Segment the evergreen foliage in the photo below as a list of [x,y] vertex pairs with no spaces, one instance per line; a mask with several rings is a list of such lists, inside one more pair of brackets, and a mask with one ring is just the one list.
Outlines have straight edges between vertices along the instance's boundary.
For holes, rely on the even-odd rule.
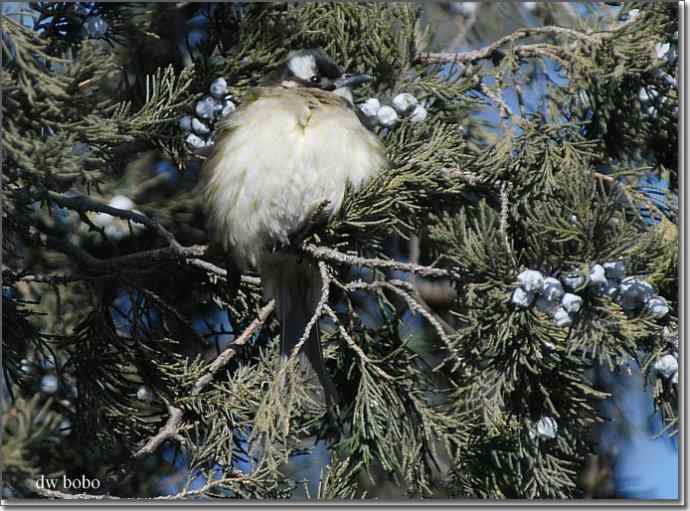
[[[422,24],[426,7],[409,3],[359,3],[79,4],[32,2],[31,29],[9,14],[2,19],[3,364],[5,379],[3,446],[6,483],[15,496],[76,498],[69,491],[47,492],[34,485],[37,476],[86,476],[103,482],[92,496],[151,497],[161,495],[155,478],[174,469],[166,453],[174,452],[186,462],[188,477],[175,497],[289,498],[303,482],[286,478],[286,467],[320,436],[328,441],[331,458],[311,499],[369,498],[381,482],[394,482],[399,496],[466,498],[571,498],[585,495],[582,473],[597,449],[596,426],[606,420],[597,404],[608,396],[591,375],[599,364],[621,373],[629,363],[643,368],[670,433],[678,428],[678,387],[653,369],[662,356],[677,351],[678,299],[678,173],[677,8],[670,3],[626,2],[620,18],[517,30],[474,52],[442,53],[430,46],[435,26]],[[317,380],[302,371],[296,357],[281,362],[274,305],[263,302],[257,276],[235,274],[206,236],[204,209],[196,184],[204,157],[187,146],[178,122],[222,75],[237,103],[294,49],[321,47],[348,70],[369,72],[375,80],[355,92],[356,105],[373,96],[386,101],[401,92],[413,93],[429,112],[423,123],[374,128],[385,145],[391,166],[359,190],[349,189],[340,212],[285,248],[317,261],[327,284],[317,311],[327,364],[342,397],[335,420],[322,401]],[[575,271],[585,279],[575,291],[584,301],[571,326],[561,327],[536,307],[518,308],[510,301],[520,272],[527,268],[558,279]],[[595,264],[623,260],[627,274],[647,281],[669,303],[670,314],[655,319],[646,308],[625,309],[618,299],[596,292],[587,279]],[[204,19],[206,36],[181,45],[177,39],[190,19]],[[526,88],[547,81],[547,95],[537,107],[526,104]],[[85,35],[84,26],[93,15],[107,22],[107,32],[96,40]],[[666,180],[667,188],[656,201],[642,183],[650,174]],[[492,105],[500,115],[496,128],[473,115]],[[410,317],[423,321],[422,342],[404,330]],[[538,433],[546,416],[558,425],[553,436]],[[515,88],[517,109],[507,102],[503,87]],[[57,376],[57,388],[45,390],[47,374]],[[134,207],[117,207],[122,195],[133,199]]]

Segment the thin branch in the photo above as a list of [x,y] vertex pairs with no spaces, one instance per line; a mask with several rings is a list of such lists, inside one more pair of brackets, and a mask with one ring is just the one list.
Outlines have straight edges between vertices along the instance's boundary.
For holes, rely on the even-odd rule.
[[306,326],[303,334],[298,342],[290,354],[290,359],[291,361],[295,359],[302,345],[306,342],[328,303],[330,292],[331,277],[328,271],[328,267],[323,261],[319,261],[318,265],[322,281],[322,285],[321,296],[313,314]]
[[82,493],[74,494],[57,490],[53,490],[39,487],[35,481],[27,481],[28,486],[36,493],[41,496],[49,498],[68,500],[95,500],[116,499],[120,499],[118,497],[107,494],[90,494]]
[[[189,258],[185,261],[190,265],[196,267],[205,271],[210,274],[218,276],[224,279],[227,279],[227,270],[202,259],[196,258]],[[241,277],[241,282],[256,286],[261,286],[261,278],[243,275]]]
[[[423,52],[417,55],[415,62],[419,64],[472,63],[480,60],[489,59],[502,55],[500,48],[505,45],[530,36],[546,34],[551,35],[565,35],[597,44],[600,40],[599,37],[588,33],[584,33],[576,30],[555,26],[545,26],[547,27],[522,28],[480,49],[463,52],[442,52],[438,53],[428,52]],[[535,45],[514,46],[513,50],[518,56],[523,57],[533,56],[539,53]],[[556,51],[561,51],[555,47]]]
[[501,207],[499,221],[500,230],[506,246],[507,253],[512,255],[512,249],[509,238],[508,232],[509,210],[509,195],[512,189],[512,184],[509,182],[502,182],[500,190]]
[[22,281],[52,285],[61,284],[65,284],[74,282],[95,280],[99,278],[98,276],[92,276],[77,274],[48,274],[36,273],[34,274],[24,275],[16,279]]
[[198,245],[184,247],[175,242],[177,245],[128,254],[123,256],[106,259],[101,259],[93,256],[78,246],[59,238],[52,236],[46,236],[46,247],[68,255],[87,268],[104,272],[126,271],[132,268],[151,267],[159,262],[175,260],[181,258],[202,256],[206,250],[206,246]]
[[226,477],[219,479],[215,479],[208,481],[200,488],[191,490],[187,488],[185,488],[180,492],[174,495],[159,496],[154,498],[153,500],[175,500],[185,498],[196,497],[205,495],[211,490],[218,486],[222,486],[231,482],[235,483],[240,479],[245,478],[243,473],[240,471],[235,471],[232,477]]
[[501,119],[511,119],[514,123],[517,118],[508,105],[503,99],[500,94],[500,91],[496,92],[492,91],[488,86],[481,82],[480,87],[484,94],[498,104]]
[[165,425],[140,448],[133,456],[134,459],[139,459],[147,455],[153,454],[166,440],[175,439],[184,444],[184,439],[179,433],[179,428],[182,422],[183,414],[181,409],[169,404],[167,406],[169,417]]
[[462,279],[462,275],[452,270],[443,269],[391,260],[380,259],[376,258],[366,258],[354,255],[343,253],[331,248],[319,246],[312,244],[303,245],[301,250],[315,259],[335,262],[352,266],[360,266],[393,270],[399,270],[409,272],[421,276],[426,277],[447,278],[457,280]]
[[93,212],[108,214],[108,215],[141,224],[156,232],[169,243],[170,247],[174,249],[180,249],[182,247],[172,234],[156,219],[151,219],[145,215],[134,211],[119,209],[97,201],[85,195],[73,196],[67,196],[46,190],[33,196],[33,200],[44,200],[56,203],[62,207],[76,211],[80,213]]
[[[129,264],[148,259],[155,260],[169,257],[179,257],[190,265],[227,279],[227,270],[221,268],[198,257],[206,252],[206,246],[196,246],[186,247],[181,245],[170,232],[156,219],[152,219],[142,213],[117,208],[104,204],[84,195],[76,196],[67,196],[50,191],[46,191],[33,195],[31,199],[51,201],[62,207],[78,212],[83,220],[92,225],[85,213],[90,212],[104,213],[115,217],[141,224],[152,230],[168,242],[170,248],[132,254],[123,257],[135,258],[125,260],[124,264]],[[66,252],[89,266],[101,269],[111,268],[115,265],[122,265],[124,260],[115,258],[107,260],[98,260],[77,247],[51,240],[55,248],[62,252]],[[248,276],[241,276],[243,282],[254,285],[260,285],[260,279]]]
[[239,337],[233,340],[233,342],[220,353],[207,369],[205,374],[197,380],[191,392],[192,397],[196,396],[211,382],[215,374],[226,365],[234,356],[238,347],[247,343],[251,338],[256,330],[258,330],[266,321],[275,308],[275,302],[273,299],[259,311],[258,315]]

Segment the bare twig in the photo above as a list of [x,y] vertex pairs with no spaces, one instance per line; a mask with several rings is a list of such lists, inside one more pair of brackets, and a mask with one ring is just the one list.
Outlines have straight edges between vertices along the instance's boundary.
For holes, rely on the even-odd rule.
[[[218,276],[224,279],[227,279],[227,270],[202,259],[198,258],[189,258],[185,261],[190,265],[206,271],[207,273]],[[241,275],[241,282],[256,286],[261,286],[261,278],[245,275]]]
[[153,454],[157,449],[161,445],[167,440],[174,439],[183,444],[185,439],[179,433],[179,428],[182,422],[183,414],[181,409],[167,403],[169,416],[164,426],[141,447],[133,456],[134,459],[140,459],[147,455]]
[[512,188],[512,184],[509,182],[502,182],[500,192],[501,205],[499,227],[505,243],[508,254],[512,252],[508,234],[509,206],[509,194]]
[[224,350],[220,353],[207,369],[205,374],[197,380],[191,392],[192,397],[197,396],[212,380],[215,374],[226,365],[233,358],[238,347],[244,345],[250,340],[252,336],[266,321],[275,308],[275,302],[273,299],[259,311],[258,315],[239,337],[238,337]]
[[499,108],[500,116],[503,119],[511,119],[515,122],[516,117],[510,108],[500,95],[500,91],[496,92],[492,91],[488,86],[481,82],[480,87],[483,93],[497,104]]
[[240,471],[234,471],[232,477],[226,477],[218,479],[213,479],[206,482],[202,487],[191,490],[189,488],[185,488],[177,494],[156,497],[152,500],[175,500],[192,497],[203,496],[216,487],[243,479],[245,475]]
[[206,247],[201,245],[197,245],[185,247],[180,245],[166,247],[138,252],[108,259],[101,259],[93,256],[78,246],[57,237],[46,236],[46,247],[70,256],[77,262],[91,270],[97,270],[101,272],[111,272],[126,271],[133,268],[150,267],[159,262],[191,257],[199,257],[205,253]]
[[406,271],[420,276],[427,277],[446,278],[459,280],[463,277],[457,272],[450,270],[414,264],[406,263],[398,261],[373,258],[366,258],[354,255],[343,253],[331,248],[309,244],[302,246],[302,250],[315,259],[320,260],[326,260],[346,265]]
[[73,283],[71,282],[87,281],[97,279],[97,276],[91,276],[76,274],[43,274],[37,273],[22,276],[18,279],[27,282],[39,283],[51,285]]
[[[433,64],[456,63],[466,64],[500,55],[501,47],[520,39],[536,35],[565,35],[597,44],[600,40],[600,36],[557,26],[545,26],[547,27],[522,28],[480,49],[463,52],[442,52],[438,53],[424,52],[417,55],[416,62],[420,64]],[[534,56],[544,49],[544,45],[523,45],[513,47],[513,51],[520,57],[527,57]],[[558,48],[552,46],[550,51],[561,52]]]
[[290,354],[290,359],[291,361],[295,359],[299,351],[309,337],[313,328],[315,327],[328,302],[330,294],[330,285],[332,280],[327,266],[323,261],[319,261],[318,264],[322,282],[321,296],[313,314],[306,326],[304,331],[300,339]]
[[44,497],[51,498],[69,500],[96,500],[115,499],[119,499],[119,497],[108,495],[110,494],[90,494],[82,493],[74,494],[66,492],[39,487],[35,481],[28,481],[28,485],[35,493]]

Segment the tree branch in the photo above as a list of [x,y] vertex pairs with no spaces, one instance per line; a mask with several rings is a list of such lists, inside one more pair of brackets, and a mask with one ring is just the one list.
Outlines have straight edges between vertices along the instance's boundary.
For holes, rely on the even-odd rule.
[[312,244],[306,244],[301,247],[301,251],[315,259],[328,261],[353,266],[360,266],[393,270],[399,270],[408,272],[425,277],[446,278],[457,280],[462,280],[462,275],[452,270],[431,267],[392,260],[388,260],[376,258],[366,258],[354,255],[346,254],[333,249]]
[[181,442],[185,442],[179,433],[179,427],[182,421],[183,413],[181,409],[169,404],[167,406],[169,417],[165,425],[140,448],[133,456],[134,459],[140,459],[147,455],[153,454],[161,444],[167,440],[171,439],[175,439]]
[[34,492],[41,496],[49,498],[68,500],[96,500],[115,499],[119,499],[119,497],[108,495],[110,494],[90,494],[82,493],[74,494],[57,490],[53,490],[45,488],[41,488],[36,485],[34,481],[30,481],[29,485]]
[[151,219],[145,215],[134,211],[120,209],[104,204],[84,195],[74,196],[67,196],[46,190],[33,196],[34,200],[44,200],[56,203],[62,207],[76,211],[80,213],[93,212],[108,214],[108,215],[141,224],[154,231],[167,241],[173,249],[180,249],[182,247],[172,234],[156,219]]
[[181,258],[198,257],[204,254],[207,246],[197,245],[185,247],[175,241],[176,245],[129,254],[123,256],[106,259],[101,259],[93,256],[81,248],[63,239],[48,235],[46,239],[46,247],[68,255],[87,268],[104,272],[113,272],[135,268],[150,267],[161,261],[169,261]]
[[215,374],[226,365],[234,356],[238,347],[247,343],[251,338],[255,331],[261,327],[266,321],[275,308],[275,301],[272,300],[260,310],[258,315],[239,337],[238,337],[227,347],[223,350],[209,366],[206,373],[197,380],[191,392],[192,397],[196,396],[211,382]]
[[[547,27],[522,28],[480,49],[463,52],[423,52],[418,54],[415,60],[416,64],[438,64],[455,63],[466,64],[495,57],[503,57],[501,47],[516,40],[536,35],[565,35],[597,44],[601,39],[594,35],[571,29],[555,26],[545,26]],[[514,47],[512,51],[521,57],[531,57],[539,53],[537,45],[524,45]],[[551,49],[557,52],[563,51],[559,48],[553,46]]]

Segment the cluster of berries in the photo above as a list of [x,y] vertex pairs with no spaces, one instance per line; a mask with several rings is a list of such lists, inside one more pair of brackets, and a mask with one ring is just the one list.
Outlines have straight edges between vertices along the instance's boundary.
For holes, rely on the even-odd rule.
[[517,278],[519,285],[512,294],[511,301],[516,307],[527,308],[533,304],[538,311],[550,315],[558,327],[567,327],[572,324],[583,303],[583,297],[576,293],[588,292],[593,296],[606,296],[617,302],[623,310],[631,314],[637,313],[642,310],[653,319],[661,319],[669,313],[669,306],[664,298],[655,294],[654,288],[647,282],[635,276],[626,277],[624,263],[620,261],[612,261],[601,264],[595,264],[591,267],[588,275],[584,275],[577,271],[567,273],[560,278],[546,277],[539,271],[528,269],[519,274]]
[[179,119],[179,126],[186,134],[185,141],[190,149],[194,152],[201,152],[213,145],[213,130],[216,122],[225,117],[235,110],[236,106],[228,92],[227,81],[223,78],[218,78],[211,83],[209,91],[210,95],[205,96],[198,101],[195,106],[195,115],[185,115]]
[[382,105],[379,99],[375,98],[369,98],[358,107],[371,125],[380,125],[387,128],[393,127],[399,123],[402,117],[406,118],[409,122],[415,124],[420,123],[426,120],[428,113],[424,105],[419,102],[416,97],[408,93],[400,93],[392,99],[391,105]]

